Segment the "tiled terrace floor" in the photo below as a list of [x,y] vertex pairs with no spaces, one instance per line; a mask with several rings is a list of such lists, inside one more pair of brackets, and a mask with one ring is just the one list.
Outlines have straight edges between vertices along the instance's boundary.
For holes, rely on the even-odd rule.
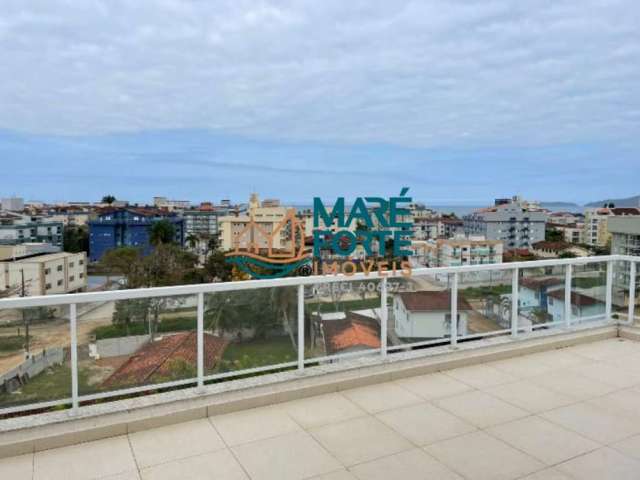
[[480,479],[581,479],[640,479],[640,343],[615,339],[408,379],[150,430],[115,438],[0,460],[0,479],[120,479],[230,479],[277,480],[300,479],[334,480],[373,479]]

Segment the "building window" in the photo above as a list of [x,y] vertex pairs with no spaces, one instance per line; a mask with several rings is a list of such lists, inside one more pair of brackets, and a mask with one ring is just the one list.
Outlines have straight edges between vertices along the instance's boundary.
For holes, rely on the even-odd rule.
[[45,289],[48,290],[52,289],[51,288],[51,284],[49,283],[48,283],[45,285]]
[[75,276],[70,276],[69,279],[70,282],[74,282],[75,278]]
[[73,268],[74,266],[74,262],[70,262],[69,264],[69,268]]
[[63,270],[63,266],[61,265],[60,264],[57,268],[57,271],[60,272]]
[[79,278],[84,278],[84,273],[80,273],[79,276]]
[[84,265],[84,260],[79,260],[79,265]]
[[62,286],[63,284],[63,280],[58,280],[57,283],[58,286]]

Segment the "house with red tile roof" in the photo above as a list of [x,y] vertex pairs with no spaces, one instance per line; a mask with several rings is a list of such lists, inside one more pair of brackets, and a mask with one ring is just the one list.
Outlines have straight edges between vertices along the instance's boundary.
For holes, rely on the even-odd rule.
[[319,321],[321,333],[324,340],[325,350],[327,355],[332,355],[343,353],[380,348],[381,343],[380,338],[380,325],[374,318],[349,311],[344,318],[323,320]]
[[[393,296],[393,311],[395,323],[395,332],[399,338],[423,339],[450,337],[451,315],[451,293],[447,291],[417,291],[413,292],[399,292]],[[468,313],[474,309],[465,298],[459,296],[457,322],[459,335],[467,334]]]
[[[191,331],[168,335],[146,344],[139,349],[100,385],[104,388],[114,388],[128,386],[136,386],[157,383],[169,379],[174,380],[176,376],[184,377],[184,371],[193,371],[195,376],[197,365],[197,336],[195,331]],[[219,362],[228,344],[227,340],[217,336],[204,333],[204,364],[205,370],[211,371]]]

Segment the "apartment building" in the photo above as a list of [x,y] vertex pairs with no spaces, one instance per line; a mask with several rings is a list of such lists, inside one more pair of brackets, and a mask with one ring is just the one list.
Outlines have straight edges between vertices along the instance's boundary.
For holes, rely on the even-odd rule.
[[111,208],[103,209],[94,220],[89,221],[90,261],[99,261],[107,251],[124,246],[140,248],[145,255],[152,251],[150,240],[151,227],[157,222],[163,220],[169,221],[174,227],[175,233],[174,241],[179,245],[184,245],[184,220],[175,214],[152,208]]
[[545,239],[545,227],[549,214],[544,210],[537,207],[535,202],[522,201],[518,196],[511,199],[497,199],[494,206],[478,210],[464,217],[464,233],[469,236],[482,236],[488,240],[499,240],[503,242],[506,250],[519,249],[529,249],[532,244]]
[[586,244],[599,247],[605,247],[611,238],[611,235],[608,229],[608,222],[611,217],[634,216],[640,215],[640,208],[630,207],[615,207],[611,208],[604,207],[600,208],[589,208],[585,209],[585,218],[583,230],[583,239]]
[[[269,245],[266,236],[271,235],[292,209],[281,206],[279,202],[273,199],[261,203],[257,194],[253,193],[250,198],[246,214],[228,215],[218,218],[218,227],[221,250],[228,251],[237,248],[244,249],[249,247],[249,243],[253,241],[256,249],[268,249]],[[287,249],[290,245],[290,229],[282,228],[279,234],[273,240],[272,249]],[[265,235],[244,235],[252,222]]]
[[45,243],[25,243],[17,245],[0,245],[0,261],[15,260],[44,254],[57,253],[61,251],[60,247],[58,247]]
[[581,244],[586,243],[584,240],[584,224],[580,223],[570,224],[559,224],[548,222],[547,224],[547,228],[555,230],[561,232],[563,236],[563,241],[568,243],[577,244]]
[[185,200],[172,200],[165,197],[159,196],[153,197],[153,204],[155,208],[160,209],[171,211],[184,210],[189,209],[191,205],[189,201]]
[[209,201],[201,204],[198,208],[189,209],[184,211],[182,215],[184,219],[185,238],[191,235],[201,238],[217,237],[219,232],[218,225],[218,217],[224,215],[218,210]]
[[23,198],[17,197],[9,197],[7,198],[2,198],[0,201],[0,209],[3,210],[17,212],[21,212],[25,209],[25,204]]
[[503,259],[503,245],[501,241],[495,240],[488,240],[477,238],[467,238],[461,237],[452,239],[441,239],[434,241],[412,241],[413,258],[417,264],[429,267],[446,267],[466,265],[474,265],[494,263],[502,263]]
[[585,257],[590,255],[590,251],[587,249],[565,241],[541,241],[533,244],[532,249],[533,253],[538,257],[543,258],[557,258],[565,256],[574,257]]
[[[640,256],[640,216],[625,217],[625,216],[612,217],[608,221],[608,230],[612,236],[611,253],[614,254]],[[625,264],[614,270],[614,283],[623,291],[628,291],[629,286],[630,274],[629,266]],[[636,288],[640,287],[640,268],[638,268],[636,275]]]
[[9,245],[13,245],[25,243],[48,243],[55,246],[63,247],[63,226],[62,222],[52,221],[46,218],[34,216],[30,216],[6,211],[0,211],[0,244]]
[[433,217],[414,217],[413,223],[414,227],[414,238],[421,240],[432,240],[444,238],[451,238],[463,232],[464,230],[464,223],[461,219],[437,216]]
[[0,291],[10,290],[16,294],[22,294],[22,286],[24,281],[24,296],[30,296],[60,294],[83,291],[87,288],[86,253],[73,253],[59,252],[0,262]]

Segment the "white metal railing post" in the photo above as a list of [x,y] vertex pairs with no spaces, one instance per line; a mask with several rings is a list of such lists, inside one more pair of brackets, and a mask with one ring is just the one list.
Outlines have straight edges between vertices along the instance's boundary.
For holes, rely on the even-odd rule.
[[572,275],[573,267],[571,264],[567,264],[565,271],[564,310],[564,318],[566,327],[570,328],[572,320],[571,296],[572,284]]
[[636,263],[632,261],[630,263],[629,296],[628,313],[628,324],[634,324],[635,309],[635,305],[636,297],[635,299],[636,281]]
[[609,321],[611,320],[612,308],[613,284],[613,261],[607,261],[606,280],[606,289],[605,312],[606,320]]
[[512,273],[512,289],[511,316],[511,336],[517,336],[518,332],[519,299],[519,268],[515,267]]
[[198,293],[197,298],[197,385],[199,391],[203,391],[204,387],[204,293]]
[[387,278],[383,277],[381,281],[381,329],[380,334],[381,356],[385,359],[387,355],[388,339],[388,318],[387,295]]
[[458,326],[458,320],[457,322],[458,314],[458,273],[454,273],[453,275],[451,287],[451,319],[450,326],[451,346],[457,346]]
[[303,371],[305,366],[304,363],[305,356],[304,345],[305,340],[304,323],[304,285],[298,285],[297,296],[297,326],[298,330],[297,334],[298,340],[298,370]]
[[78,372],[78,353],[77,324],[77,307],[75,303],[69,305],[70,311],[70,319],[71,361],[71,384],[72,408],[70,414],[73,415],[77,415],[79,406]]

